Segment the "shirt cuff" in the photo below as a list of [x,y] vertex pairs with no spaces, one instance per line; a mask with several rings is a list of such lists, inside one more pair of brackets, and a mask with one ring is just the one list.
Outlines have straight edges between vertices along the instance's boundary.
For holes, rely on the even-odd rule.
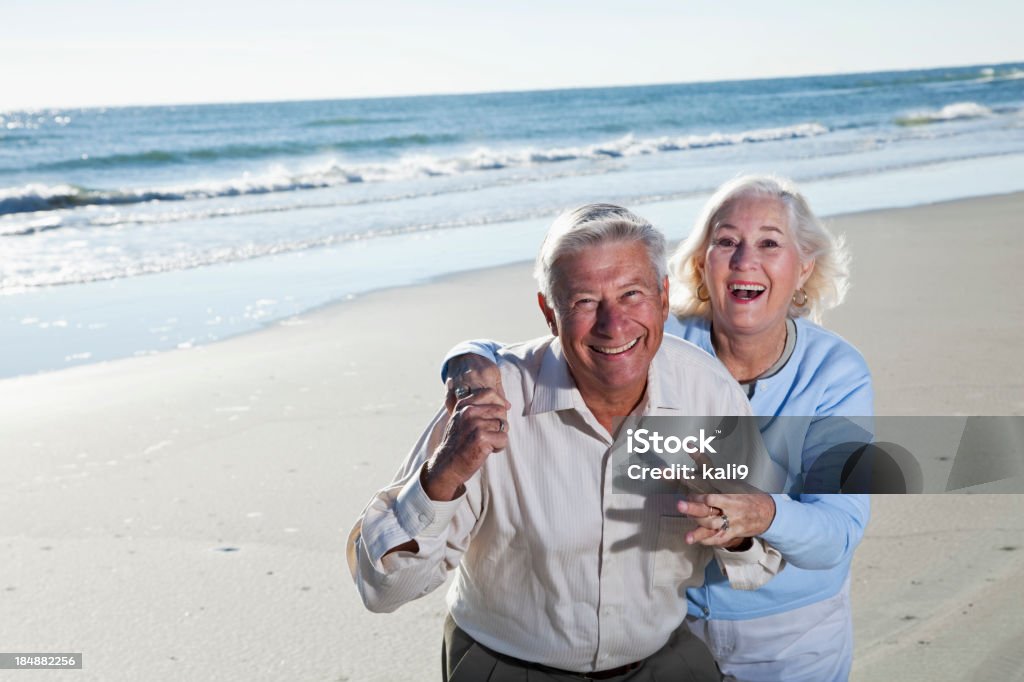
[[431,500],[423,488],[421,480],[422,466],[398,493],[394,508],[397,521],[403,530],[413,539],[420,537],[433,538],[439,537],[449,525],[460,505],[465,502],[465,493],[456,499],[447,502]]
[[374,564],[375,568],[387,576],[424,561],[424,557],[429,557],[437,555],[444,550],[445,539],[441,537],[421,537],[416,540],[418,547],[418,552],[402,551],[387,553],[380,557],[379,563]]
[[784,564],[781,554],[775,549],[758,538],[753,538],[751,547],[742,551],[716,550],[715,555],[721,569],[728,579],[731,586],[736,589],[745,590],[753,590],[762,586],[781,570]]
[[497,351],[500,347],[499,343],[485,339],[465,341],[458,344],[448,351],[442,362],[441,369],[441,379],[443,383],[448,380],[448,364],[451,359],[461,355],[472,354],[476,354],[497,364]]

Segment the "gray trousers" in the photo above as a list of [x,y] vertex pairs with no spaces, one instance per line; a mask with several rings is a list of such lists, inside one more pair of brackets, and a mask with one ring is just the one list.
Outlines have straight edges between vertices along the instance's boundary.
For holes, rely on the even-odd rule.
[[[442,672],[444,682],[578,682],[586,677],[582,674],[563,672],[503,655],[480,645],[456,625],[449,614],[444,624],[444,641],[442,653]],[[722,676],[707,647],[683,627],[675,631],[667,644],[644,661],[640,668],[609,679],[613,682],[691,682],[720,681]]]

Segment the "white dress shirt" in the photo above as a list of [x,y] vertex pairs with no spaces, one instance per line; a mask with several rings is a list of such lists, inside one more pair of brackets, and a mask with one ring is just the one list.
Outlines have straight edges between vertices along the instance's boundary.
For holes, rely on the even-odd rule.
[[[701,584],[706,563],[714,556],[737,589],[755,589],[783,567],[780,554],[756,539],[749,551],[731,552],[685,543],[685,533],[696,524],[676,511],[677,495],[637,495],[612,491],[612,437],[588,409],[574,383],[558,340],[549,337],[504,348],[498,357],[503,386],[512,407],[508,415],[508,449],[490,455],[481,469],[466,483],[466,494],[448,503],[429,500],[420,482],[421,467],[441,441],[448,415],[442,410],[423,434],[391,484],[373,498],[349,536],[346,558],[361,596],[368,609],[388,612],[439,587],[450,570],[457,571],[446,600],[456,623],[476,641],[503,654],[565,670],[584,672],[614,668],[648,657],[665,644],[686,613],[686,588]],[[720,363],[687,342],[666,336],[650,367],[646,394],[634,415],[750,415],[749,401]],[[409,540],[416,540],[420,551],[385,553]]]

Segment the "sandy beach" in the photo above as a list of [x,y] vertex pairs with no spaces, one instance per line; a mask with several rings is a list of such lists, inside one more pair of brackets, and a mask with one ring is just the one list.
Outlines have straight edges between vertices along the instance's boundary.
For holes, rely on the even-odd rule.
[[[388,616],[363,611],[344,562],[346,532],[374,491],[387,482],[441,401],[438,360],[456,340],[482,336],[513,341],[545,334],[527,263],[367,295],[212,345],[0,381],[0,446],[6,488],[0,499],[0,649],[9,652],[82,652],[83,670],[45,673],[47,679],[104,680],[434,680],[439,672],[443,589]],[[1024,415],[1024,377],[1018,351],[1024,336],[1024,302],[1013,286],[1024,249],[1024,193],[839,217],[828,222],[848,239],[854,258],[851,295],[825,322],[863,351],[874,374],[878,415]],[[1024,495],[946,496],[875,497],[873,518],[854,564],[853,602],[857,646],[853,680],[1024,679]]]

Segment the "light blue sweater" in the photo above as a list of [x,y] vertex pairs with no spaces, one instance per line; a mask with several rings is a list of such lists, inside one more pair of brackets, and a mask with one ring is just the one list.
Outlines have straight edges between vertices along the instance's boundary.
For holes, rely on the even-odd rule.
[[[774,495],[777,516],[762,537],[780,551],[789,565],[767,585],[753,592],[732,589],[714,561],[707,567],[704,586],[688,590],[690,613],[698,617],[737,620],[772,615],[827,599],[838,592],[846,579],[854,551],[862,537],[871,510],[868,495],[821,495],[792,493],[788,495]],[[834,416],[865,417],[873,416],[873,394],[870,374],[861,354],[839,336],[803,319],[796,319],[797,341],[789,361],[774,376],[757,380],[751,402],[754,415],[791,417],[784,426],[773,419],[762,423],[762,434],[769,451],[792,474],[788,490],[798,490],[805,474],[829,441],[835,443],[835,436],[822,434],[815,424],[834,425],[838,420],[822,422],[815,417]],[[681,321],[670,315],[665,331],[680,336],[715,356],[708,319],[691,317]],[[803,448],[787,448],[779,445],[782,439],[793,441],[795,423],[803,421]],[[871,430],[870,420],[854,420],[866,430]]]
[[[847,577],[853,552],[859,543],[870,514],[868,495],[820,495],[799,493],[805,474],[830,441],[835,444],[836,433],[826,433],[838,420],[823,422],[815,418],[827,416],[870,417],[873,413],[873,396],[870,374],[861,354],[843,339],[803,319],[797,319],[797,340],[790,360],[773,377],[757,380],[751,403],[753,414],[765,417],[788,416],[785,424],[769,419],[762,422],[762,434],[769,452],[790,474],[786,494],[773,495],[777,512],[772,526],[761,536],[780,551],[789,564],[770,583],[755,591],[733,590],[714,561],[706,568],[705,586],[688,589],[689,612],[697,617],[736,620],[772,615],[827,599],[838,592]],[[708,319],[690,318],[681,321],[670,314],[665,331],[684,338],[714,356]],[[493,359],[500,344],[484,340],[461,343],[449,352],[441,371],[444,376],[447,360],[468,351]],[[870,420],[855,420],[859,426],[871,431]]]

